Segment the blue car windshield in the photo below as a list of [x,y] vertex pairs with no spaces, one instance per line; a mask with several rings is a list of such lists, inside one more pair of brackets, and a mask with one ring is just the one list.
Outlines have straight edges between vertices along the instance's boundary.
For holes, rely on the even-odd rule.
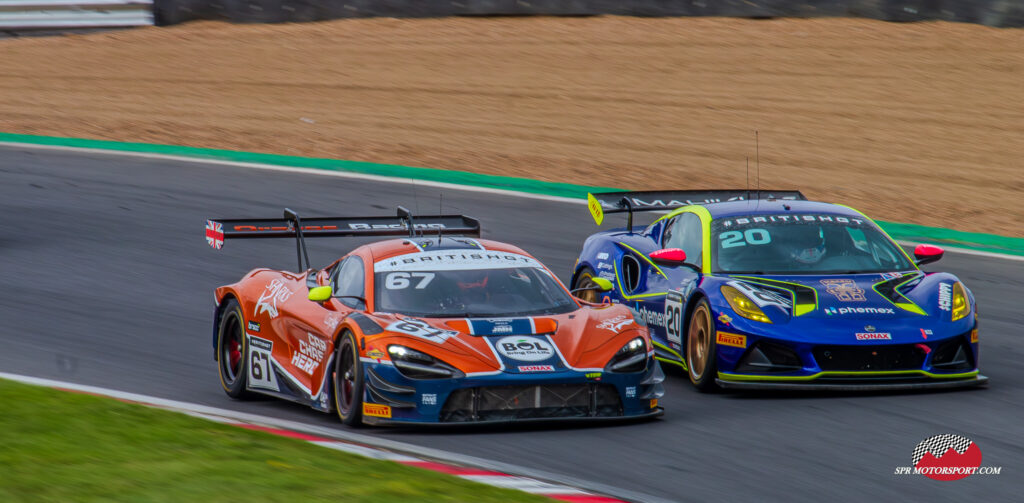
[[578,305],[555,278],[534,259],[522,255],[501,253],[502,260],[489,257],[489,253],[461,252],[425,252],[385,260],[374,265],[375,311],[396,313],[420,317],[504,317],[567,313],[579,309]]
[[903,251],[871,222],[865,218],[824,214],[784,214],[780,215],[753,215],[721,218],[714,220],[712,225],[713,271],[719,273],[776,274],[841,274],[874,273],[908,270],[915,268]]

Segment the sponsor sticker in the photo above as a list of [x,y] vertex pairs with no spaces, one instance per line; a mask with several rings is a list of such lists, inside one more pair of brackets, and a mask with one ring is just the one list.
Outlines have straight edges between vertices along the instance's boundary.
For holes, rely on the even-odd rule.
[[596,255],[596,258],[599,260],[604,260],[608,258],[609,256],[610,255],[606,252],[601,252]]
[[442,343],[451,337],[457,336],[458,332],[450,330],[444,330],[436,328],[421,320],[413,318],[404,318],[390,324],[385,329],[389,331],[422,338],[437,343]]
[[533,362],[546,360],[554,356],[554,351],[549,341],[538,337],[522,336],[511,336],[499,339],[495,344],[497,351],[502,355],[508,358],[516,360]]
[[625,393],[627,398],[635,398],[636,394],[636,388],[635,386],[625,387]]
[[254,312],[254,316],[258,316],[263,313],[267,313],[271,319],[276,318],[279,314],[278,309],[278,305],[288,301],[293,294],[292,290],[288,290],[280,279],[274,279],[266,286],[264,291],[258,299]]
[[375,359],[379,362],[383,360],[388,360],[389,358],[386,353],[378,349],[371,349],[366,353],[367,357]]
[[889,280],[898,278],[902,277],[902,273],[896,272],[891,272],[887,273],[882,273],[880,277],[884,280]]
[[626,315],[621,315],[604,320],[597,325],[597,328],[609,330],[616,333],[622,330],[623,327],[634,323],[634,320],[630,317]]
[[454,250],[435,250],[417,253],[412,253],[382,260],[374,264],[374,272],[411,271],[477,270],[484,269],[497,269],[517,267],[544,268],[537,260],[527,256],[510,252]]
[[517,366],[519,372],[550,372],[554,371],[554,367],[551,365],[527,365],[523,366]]
[[938,298],[938,307],[943,311],[950,311],[952,304],[952,285],[949,283],[940,283],[938,289],[939,293]]
[[845,302],[861,302],[866,301],[865,290],[858,287],[855,281],[851,279],[824,279],[819,282],[826,287],[826,291],[840,301]]
[[590,373],[586,373],[585,376],[587,379],[600,380],[603,373],[599,372],[592,372]]
[[841,315],[858,314],[881,315],[888,315],[895,314],[894,308],[862,307],[842,307],[838,308],[832,307],[828,307],[823,310],[828,315]]
[[271,365],[271,357],[273,346],[272,341],[252,336],[248,336],[249,346],[248,371],[249,373],[247,381],[248,387],[266,389],[278,392],[279,388],[276,377]]
[[247,324],[247,329],[250,331],[259,333],[261,328],[260,323],[252,321],[248,321]]
[[337,313],[328,313],[325,318],[324,321],[325,326],[332,330],[336,329],[340,323],[342,319],[341,315]]
[[911,460],[913,466],[898,466],[895,470],[895,475],[923,475],[933,480],[946,481],[953,481],[963,479],[973,475],[1000,475],[1002,466],[981,466],[982,460],[982,453],[979,446],[969,438],[954,434],[940,434],[928,438],[918,444],[913,450]]
[[424,405],[436,405],[437,401],[437,395],[432,393],[430,394],[425,393],[421,395],[421,403]]
[[928,336],[933,334],[933,330],[921,328],[920,330],[921,332],[922,338],[926,340],[928,339]]
[[610,264],[606,262],[600,262],[596,265],[599,270],[603,269],[604,270],[613,270],[613,266]]
[[324,358],[327,346],[325,341],[314,335],[307,332],[307,340],[298,340],[299,350],[293,354],[291,361],[292,365],[304,372],[311,375]]
[[762,223],[794,223],[792,224],[823,222],[831,222],[860,225],[864,223],[864,219],[839,216],[835,215],[791,214],[784,214],[780,215],[773,215],[757,216],[729,219],[719,221],[722,226],[726,228],[737,226],[748,225]]
[[646,306],[641,305],[636,311],[645,324],[652,326],[664,327],[665,317],[664,313],[652,311],[646,308]]
[[718,320],[722,323],[728,326],[731,322],[732,318],[725,313],[721,313],[718,317]]
[[588,193],[587,199],[588,203],[588,208],[597,225],[600,226],[603,221],[603,211],[600,200],[599,202],[593,194]]
[[377,404],[365,403],[363,405],[363,415],[375,417],[390,418],[392,417],[391,408],[390,406]]
[[891,340],[892,338],[890,333],[878,332],[870,332],[866,333],[855,333],[856,340]]
[[650,402],[649,408],[654,409],[652,408],[656,408],[658,405],[658,399],[651,399]]
[[977,343],[978,341],[978,330],[974,328],[971,332],[970,339],[971,343]]
[[716,342],[721,345],[731,346],[735,347],[744,348],[746,347],[746,336],[719,331],[716,335]]

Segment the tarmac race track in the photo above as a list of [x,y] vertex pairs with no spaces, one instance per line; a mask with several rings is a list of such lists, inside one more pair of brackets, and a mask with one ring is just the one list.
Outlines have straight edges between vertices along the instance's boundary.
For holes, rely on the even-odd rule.
[[[207,217],[277,217],[286,205],[305,215],[391,215],[399,203],[422,213],[438,211],[438,188],[130,157],[0,147],[0,345],[0,371],[57,379],[341,428],[335,417],[279,401],[232,402],[219,387],[211,347],[212,290],[259,266],[294,268],[295,248],[291,240],[231,241],[218,253],[205,244],[203,229]],[[364,433],[572,476],[675,501],[1018,501],[1024,446],[1024,395],[1021,384],[1024,262],[951,253],[934,266],[957,273],[980,300],[983,373],[992,378],[988,389],[905,394],[843,394],[703,395],[693,391],[683,375],[669,374],[664,418],[648,422],[611,426],[420,430],[368,429]],[[485,237],[517,243],[566,278],[584,237],[596,229],[583,205],[445,189],[444,210],[480,217]],[[983,466],[1003,466],[1001,475],[976,475],[953,483],[893,474],[897,466],[911,466],[912,451],[919,441],[940,433],[957,433],[973,439],[983,452]],[[354,240],[310,240],[313,264],[325,264],[354,245]]]

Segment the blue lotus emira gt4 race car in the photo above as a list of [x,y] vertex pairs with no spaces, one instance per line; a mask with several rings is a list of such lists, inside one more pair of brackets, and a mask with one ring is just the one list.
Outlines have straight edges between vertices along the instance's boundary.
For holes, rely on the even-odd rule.
[[[846,389],[905,389],[959,387],[983,384],[988,380],[978,372],[978,336],[975,300],[970,290],[952,273],[920,271],[919,266],[941,259],[943,249],[919,244],[912,258],[878,226],[862,213],[842,205],[808,201],[799,191],[712,190],[599,193],[588,195],[590,211],[600,226],[606,213],[628,212],[628,227],[597,233],[586,239],[572,275],[572,288],[587,288],[588,301],[626,304],[647,324],[660,361],[685,368],[694,386],[703,392],[721,388]],[[644,228],[633,228],[634,212],[659,211],[663,214]]]

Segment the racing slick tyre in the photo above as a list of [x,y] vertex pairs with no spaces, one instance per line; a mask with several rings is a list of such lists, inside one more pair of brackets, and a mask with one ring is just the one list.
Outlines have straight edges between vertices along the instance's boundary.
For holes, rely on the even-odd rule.
[[712,322],[710,306],[707,300],[702,298],[692,312],[688,328],[686,340],[686,360],[689,378],[694,386],[701,392],[712,392],[719,389],[715,381],[717,375],[717,355],[715,339],[715,328]]
[[217,360],[221,385],[229,397],[241,399],[250,396],[246,389],[246,356],[248,352],[248,345],[244,327],[246,323],[240,306],[236,299],[230,298],[224,303],[218,327],[217,350]]
[[335,408],[342,423],[349,426],[358,426],[362,424],[363,385],[364,379],[363,371],[358,352],[355,337],[351,332],[346,331],[341,334],[335,356],[334,374],[333,381]]
[[[592,279],[595,276],[593,270],[588,267],[583,267],[577,275],[570,290],[576,290],[582,288],[591,288],[596,286]],[[596,289],[591,289],[574,293],[575,296],[585,301],[592,303],[600,303],[600,292]]]

